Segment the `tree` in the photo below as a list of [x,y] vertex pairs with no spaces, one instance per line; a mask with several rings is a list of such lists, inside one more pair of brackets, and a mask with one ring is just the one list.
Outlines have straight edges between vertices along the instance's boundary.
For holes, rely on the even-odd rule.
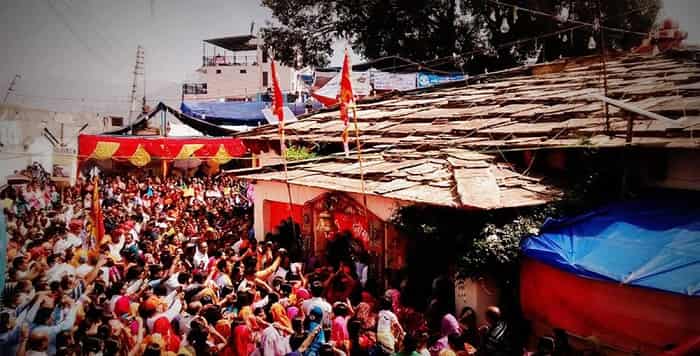
[[[513,66],[535,56],[541,61],[593,53],[599,50],[601,39],[600,28],[618,28],[627,31],[646,33],[650,31],[660,7],[660,0],[618,0],[614,1],[594,0],[504,0],[522,10],[487,0],[263,0],[263,5],[271,9],[275,22],[262,29],[261,33],[267,46],[273,49],[277,59],[294,67],[327,65],[333,42],[339,39],[347,39],[355,52],[368,59],[394,55],[425,63],[429,67],[452,69],[463,66],[466,72],[481,72],[484,68],[495,69]],[[640,43],[642,36],[633,33],[604,30],[606,47],[612,49],[627,49]],[[559,34],[510,46],[511,42],[558,32]],[[526,12],[523,8],[558,16],[558,19]],[[601,26],[588,26],[572,23],[567,20],[581,21]]]

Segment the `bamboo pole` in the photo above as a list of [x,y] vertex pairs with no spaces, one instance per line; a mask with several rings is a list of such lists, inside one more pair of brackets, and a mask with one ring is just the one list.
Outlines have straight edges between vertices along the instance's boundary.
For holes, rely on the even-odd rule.
[[363,198],[363,203],[365,220],[368,230],[369,228],[369,220],[367,202],[367,198],[364,177],[363,162],[362,155],[362,151],[360,143],[359,132],[359,128],[357,118],[355,104],[352,105],[354,128],[355,128],[356,144],[358,154],[358,158],[360,174],[361,186],[361,190]]

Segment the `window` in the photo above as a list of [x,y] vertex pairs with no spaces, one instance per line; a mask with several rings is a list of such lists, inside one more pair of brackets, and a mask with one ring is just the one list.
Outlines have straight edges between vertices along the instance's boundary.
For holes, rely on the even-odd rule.
[[265,48],[263,48],[262,53],[262,61],[263,63],[267,63],[268,61],[268,50]]
[[247,72],[247,70],[245,69],[241,69],[240,72],[240,74],[246,74]]
[[220,69],[216,69],[216,74],[221,74],[222,72],[222,70]]
[[267,87],[269,83],[268,82],[268,72],[264,71],[263,70],[262,77],[262,85],[263,87]]
[[123,126],[124,124],[124,118],[122,117],[111,116],[111,126]]
[[207,83],[185,83],[187,84],[183,84],[182,91],[183,89],[183,94],[195,94],[193,95],[200,94],[207,94]]

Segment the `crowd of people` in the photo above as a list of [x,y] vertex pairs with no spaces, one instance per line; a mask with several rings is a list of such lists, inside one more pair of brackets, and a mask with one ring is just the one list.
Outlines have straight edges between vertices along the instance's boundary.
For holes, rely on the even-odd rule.
[[[0,315],[0,355],[224,355],[228,356],[341,355],[507,355],[518,354],[510,341],[513,333],[495,306],[486,311],[488,324],[478,329],[474,310],[467,308],[454,316],[448,308],[434,308],[432,313],[423,314],[402,305],[399,286],[383,291],[368,283],[366,264],[361,256],[342,256],[332,264],[315,263],[314,267],[271,238],[257,240],[252,228],[252,188],[228,176],[194,178],[141,176],[130,174],[78,179],[74,185],[60,189],[36,174],[27,185],[8,188],[1,194],[8,232],[7,273]],[[94,184],[98,184],[105,235],[100,239],[92,217]]]

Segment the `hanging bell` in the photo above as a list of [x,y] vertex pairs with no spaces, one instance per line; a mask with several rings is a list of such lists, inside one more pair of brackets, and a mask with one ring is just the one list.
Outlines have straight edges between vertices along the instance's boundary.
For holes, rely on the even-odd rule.
[[515,24],[518,20],[518,7],[513,7],[513,23]]
[[506,18],[504,17],[501,25],[500,28],[501,33],[507,33],[510,29],[510,27]]
[[496,20],[496,16],[495,9],[492,8],[491,12],[489,17],[491,21],[495,22]]
[[591,50],[595,49],[597,46],[597,44],[593,36],[591,35],[588,42],[588,49]]
[[562,35],[562,42],[564,43],[568,42],[568,36],[566,33]]

